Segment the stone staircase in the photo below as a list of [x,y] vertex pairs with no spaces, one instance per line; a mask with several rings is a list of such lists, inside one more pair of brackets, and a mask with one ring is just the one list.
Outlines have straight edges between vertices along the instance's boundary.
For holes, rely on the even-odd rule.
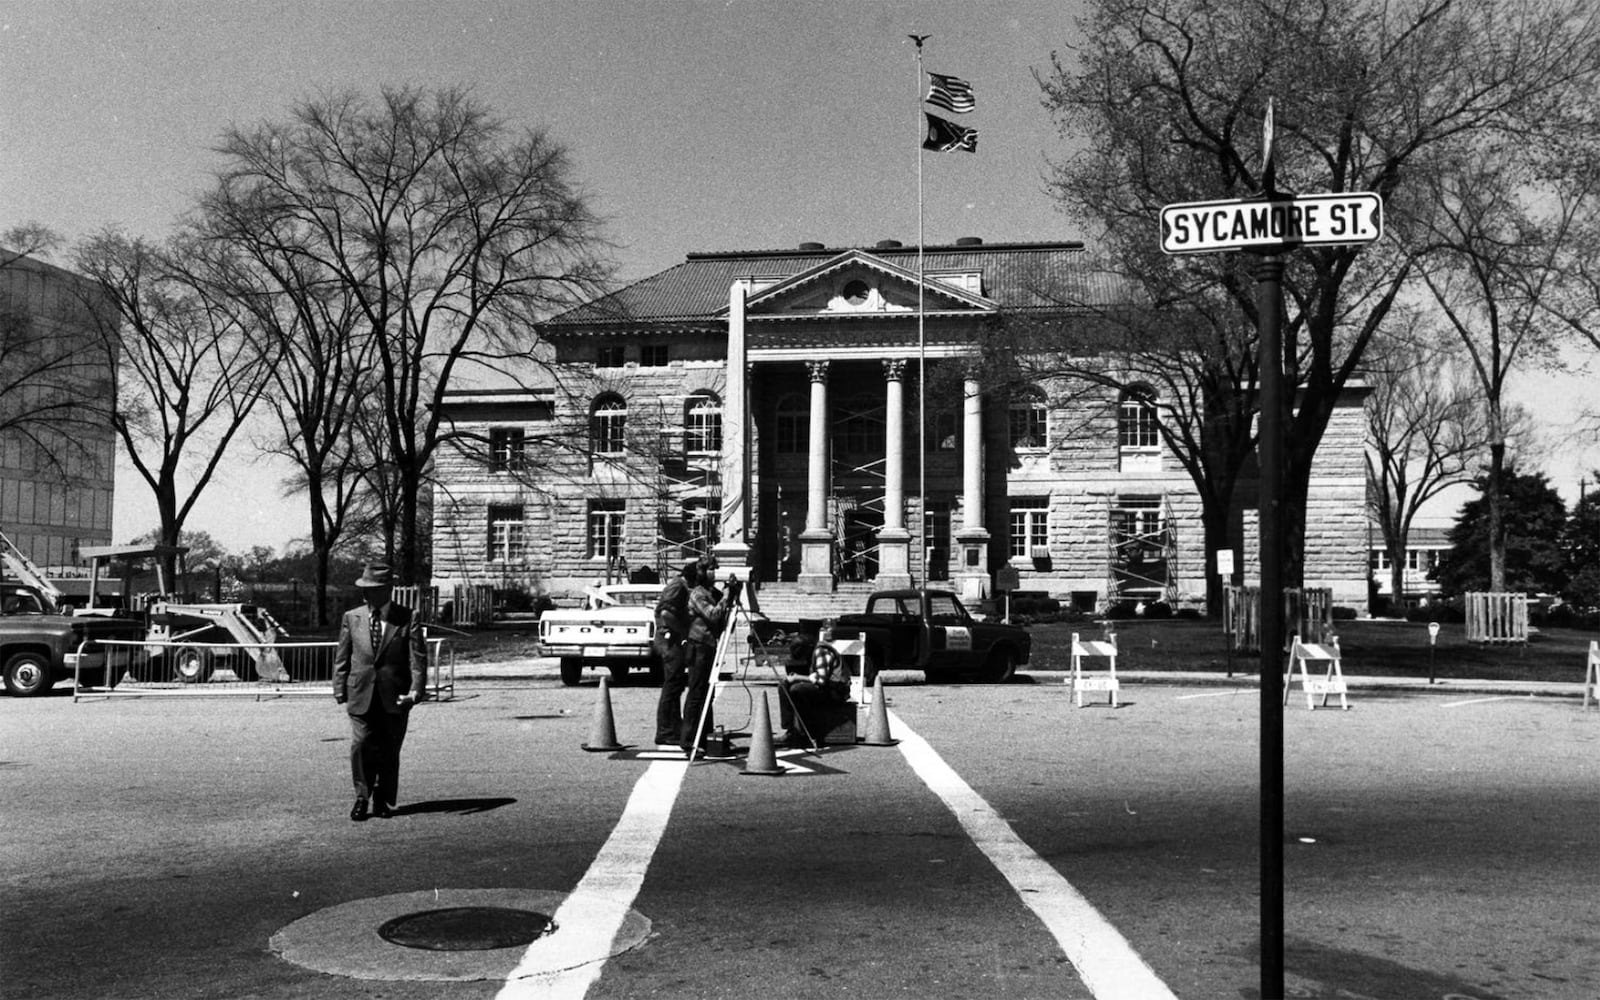
[[877,588],[871,583],[839,583],[831,594],[801,593],[797,584],[772,582],[763,584],[756,599],[760,611],[773,621],[796,622],[802,619],[822,619],[835,617],[839,614],[864,611],[868,597]]

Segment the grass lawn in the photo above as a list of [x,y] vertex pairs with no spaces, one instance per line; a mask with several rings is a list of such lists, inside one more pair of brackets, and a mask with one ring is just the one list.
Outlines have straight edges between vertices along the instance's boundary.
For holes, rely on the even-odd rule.
[[[1353,620],[1335,622],[1345,674],[1390,677],[1435,677],[1442,679],[1520,680],[1581,682],[1584,678],[1588,646],[1600,633],[1567,629],[1544,629],[1523,645],[1468,643],[1464,624],[1444,624],[1431,651],[1426,624],[1387,620]],[[1217,620],[1172,619],[1151,621],[1131,620],[1112,622],[1121,653],[1118,664],[1121,670],[1227,672],[1230,667],[1227,640]],[[1031,669],[1068,669],[1071,632],[1078,631],[1085,640],[1103,638],[1098,625],[1082,623],[1033,626],[1034,654]],[[1236,673],[1255,674],[1259,668],[1259,653],[1235,654],[1230,663]]]
[[[1426,624],[1383,620],[1353,620],[1336,622],[1346,675],[1418,677],[1446,679],[1583,681],[1588,647],[1600,633],[1570,629],[1542,629],[1523,646],[1468,644],[1463,624],[1443,624],[1431,657]],[[1219,621],[1202,619],[1129,620],[1111,622],[1120,647],[1119,668],[1128,670],[1227,673],[1254,675],[1259,665],[1258,653],[1230,656]],[[536,657],[536,622],[503,623],[449,636],[458,662],[506,662]],[[1102,639],[1102,628],[1094,622],[1040,624],[1031,627],[1033,653],[1029,670],[1068,670],[1071,635],[1076,631],[1085,639]]]

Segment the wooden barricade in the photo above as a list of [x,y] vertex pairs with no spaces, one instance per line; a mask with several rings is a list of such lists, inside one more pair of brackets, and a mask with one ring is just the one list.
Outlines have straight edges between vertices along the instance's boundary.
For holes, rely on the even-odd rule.
[[[1081,641],[1078,633],[1073,633],[1071,641],[1071,676],[1069,681],[1077,707],[1083,707],[1084,691],[1103,691],[1109,694],[1111,707],[1117,707],[1120,684],[1116,675],[1116,662],[1118,651],[1114,633],[1107,633],[1107,641]],[[1107,664],[1107,672],[1102,675],[1087,674],[1082,667],[1084,659],[1104,659]]]
[[[1317,707],[1313,700],[1317,694],[1322,696],[1322,706],[1326,708],[1329,696],[1338,695],[1341,707],[1348,712],[1347,687],[1342,674],[1341,655],[1336,636],[1328,643],[1307,644],[1296,634],[1293,639],[1283,684],[1283,702],[1287,705],[1291,686],[1297,669],[1309,710]],[[1320,679],[1312,679],[1308,665],[1309,663],[1326,664],[1325,672]]]
[[1484,593],[1470,592],[1465,595],[1466,638],[1470,642],[1499,643],[1526,643],[1528,639],[1528,599],[1524,593]]
[[1600,702],[1600,641],[1591,641],[1589,649],[1583,693],[1583,707],[1586,711],[1592,701]]
[[[1286,635],[1299,635],[1314,643],[1325,643],[1334,636],[1332,588],[1283,588],[1283,619]],[[1224,628],[1230,642],[1230,652],[1242,653],[1259,652],[1261,623],[1260,610],[1260,588],[1253,586],[1229,586],[1224,588]]]

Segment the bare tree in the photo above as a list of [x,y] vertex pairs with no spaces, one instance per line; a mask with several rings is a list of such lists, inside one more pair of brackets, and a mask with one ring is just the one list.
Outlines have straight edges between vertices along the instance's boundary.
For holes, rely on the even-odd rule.
[[[1420,510],[1450,487],[1474,481],[1489,440],[1487,415],[1478,383],[1446,341],[1408,333],[1404,335],[1382,334],[1369,353],[1367,378],[1371,389],[1365,408],[1371,436],[1366,457],[1369,503],[1374,520],[1378,523],[1389,560],[1391,592],[1397,602],[1403,594],[1405,557],[1412,525]],[[1525,432],[1526,418],[1512,413],[1518,432]]]
[[475,361],[506,372],[528,367],[535,320],[595,295],[609,274],[597,218],[574,183],[566,151],[540,130],[513,131],[461,89],[384,88],[375,102],[349,92],[296,103],[286,121],[227,130],[219,151],[228,159],[220,181],[238,200],[249,200],[296,232],[296,251],[345,285],[374,344],[374,396],[380,401],[384,435],[377,457],[394,473],[385,502],[395,506],[393,546],[402,580],[425,582],[419,506],[433,456],[442,439],[440,402],[461,365]]
[[265,403],[275,420],[278,433],[269,440],[264,450],[289,458],[297,471],[285,485],[287,495],[303,495],[308,499],[311,544],[314,557],[315,625],[327,625],[330,563],[362,494],[365,450],[360,447],[352,425],[362,402],[376,394],[375,344],[350,287],[303,249],[305,227],[291,216],[277,215],[255,189],[239,190],[224,181],[203,199],[199,220],[206,239],[231,266],[219,276],[223,293],[249,315],[279,360],[271,366]]
[[1538,179],[1526,156],[1493,144],[1470,149],[1434,178],[1430,187],[1436,207],[1428,226],[1434,246],[1419,268],[1427,289],[1463,349],[1483,409],[1488,457],[1486,488],[1490,589],[1505,589],[1505,491],[1499,488],[1506,469],[1508,426],[1507,381],[1514,372],[1532,366],[1558,366],[1558,346],[1565,329],[1543,301],[1566,279],[1560,268],[1561,250],[1573,237],[1570,217],[1550,217],[1536,196]]
[[1050,73],[1039,76],[1046,103],[1064,137],[1081,145],[1077,153],[1053,165],[1050,185],[1065,210],[1085,222],[1123,270],[1209,276],[1253,323],[1256,317],[1251,272],[1224,255],[1155,263],[1161,206],[1174,202],[1251,197],[1265,189],[1259,126],[1269,97],[1275,101],[1277,185],[1292,191],[1373,191],[1383,197],[1388,237],[1373,247],[1306,247],[1289,256],[1286,269],[1284,526],[1288,537],[1285,583],[1295,585],[1303,572],[1305,503],[1315,452],[1347,382],[1360,374],[1362,354],[1411,280],[1417,257],[1428,250],[1426,219],[1433,208],[1425,184],[1444,156],[1482,135],[1533,146],[1570,133],[1600,78],[1600,21],[1587,5],[1571,0],[1532,5],[1515,0],[1287,0],[1277,3],[1224,0],[1091,0],[1075,64],[1055,56]]
[[76,250],[77,267],[96,282],[114,308],[100,328],[106,343],[119,356],[110,422],[138,473],[154,494],[159,521],[159,542],[177,546],[183,525],[266,386],[272,357],[264,351],[249,317],[218,293],[216,261],[207,261],[202,243],[179,236],[163,247],[107,230],[84,241]]

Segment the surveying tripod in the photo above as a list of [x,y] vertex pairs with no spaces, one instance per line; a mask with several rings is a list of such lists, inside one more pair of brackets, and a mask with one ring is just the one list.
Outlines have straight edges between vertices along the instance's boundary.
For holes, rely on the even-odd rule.
[[[700,714],[689,749],[689,759],[692,764],[701,750],[700,741],[705,730],[712,706],[723,683],[721,679],[724,665],[729,655],[739,656],[734,646],[736,633],[749,635],[755,638],[764,655],[768,649],[756,634],[753,620],[744,600],[744,592],[742,584],[729,610],[727,621],[718,641],[712,664],[710,688]],[[819,745],[806,726],[789,692],[785,677],[765,656],[769,668],[777,682],[781,698],[789,699],[793,719],[812,748],[819,749]],[[747,677],[749,662],[747,658],[738,671],[738,678],[742,684]]]

